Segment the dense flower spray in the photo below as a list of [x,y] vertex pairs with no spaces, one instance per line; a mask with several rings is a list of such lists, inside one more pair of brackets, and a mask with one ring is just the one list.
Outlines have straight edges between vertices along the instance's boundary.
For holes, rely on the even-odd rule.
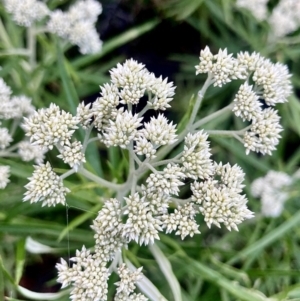
[[270,13],[269,11],[268,4],[269,0],[237,0],[235,5],[239,8],[245,9],[249,11],[258,21],[268,21],[270,28],[270,35],[269,37],[271,41],[276,40],[296,31],[300,26],[300,17],[299,13],[300,7],[300,2],[297,0],[280,0]]
[[[239,53],[236,58],[225,49],[213,55],[207,46],[200,54],[200,61],[196,68],[196,73],[207,73],[207,79],[199,93],[189,119],[181,132],[177,132],[177,126],[162,113],[170,106],[175,90],[173,83],[148,71],[143,64],[131,59],[111,70],[111,83],[102,85],[99,98],[91,105],[78,104],[76,117],[62,110],[57,105],[51,104],[49,108],[39,110],[25,119],[23,127],[32,144],[50,149],[55,148],[61,153],[57,156],[70,166],[70,170],[60,176],[56,175],[49,162],[37,165],[28,184],[24,200],[33,203],[41,201],[43,205],[54,206],[60,203],[65,205],[68,189],[63,184],[63,179],[76,172],[110,190],[113,196],[105,201],[92,226],[94,232],[95,246],[93,254],[84,247],[72,259],[71,267],[63,258],[57,266],[59,274],[58,281],[65,287],[72,284],[71,300],[107,300],[107,280],[112,272],[118,273],[120,280],[116,284],[117,288],[114,300],[147,300],[146,296],[134,292],[136,283],[142,278],[141,268],[134,271],[126,265],[122,252],[132,240],[141,245],[153,245],[159,238],[160,232],[174,232],[183,239],[201,233],[195,217],[200,214],[209,228],[214,225],[220,228],[222,224],[229,230],[238,230],[238,224],[254,216],[247,206],[247,199],[243,192],[245,174],[239,166],[228,163],[215,162],[212,157],[209,136],[217,134],[234,137],[244,145],[247,153],[252,151],[270,155],[279,142],[281,129],[278,113],[274,108],[275,104],[286,102],[291,92],[290,77],[287,68],[279,63],[275,64],[256,53]],[[123,183],[110,182],[93,174],[85,168],[85,152],[87,145],[96,139],[108,147],[119,147],[126,151],[128,156],[128,176]],[[202,119],[197,119],[197,114],[206,91],[211,86],[220,87],[234,80],[239,80],[241,85],[231,104]],[[235,131],[203,130],[203,125],[228,111],[248,122],[246,128]],[[75,133],[78,128],[82,128],[86,134],[83,142],[76,140]],[[186,199],[181,198],[182,187],[190,189],[190,197]],[[148,121],[144,120],[145,112],[154,114]],[[92,128],[98,131],[97,137],[90,138]],[[172,149],[178,150],[174,158],[169,156]]]
[[[97,0],[79,0],[72,5],[66,13],[59,9],[51,11],[43,1],[35,0],[3,0],[7,11],[12,14],[12,18],[18,25],[26,27],[30,30],[30,34],[33,35],[42,30],[47,32],[53,33],[74,45],[78,46],[81,53],[84,54],[95,53],[101,50],[102,46],[102,42],[95,28],[95,23],[98,17],[102,12],[102,6]],[[42,29],[41,24],[44,23],[45,27]]]

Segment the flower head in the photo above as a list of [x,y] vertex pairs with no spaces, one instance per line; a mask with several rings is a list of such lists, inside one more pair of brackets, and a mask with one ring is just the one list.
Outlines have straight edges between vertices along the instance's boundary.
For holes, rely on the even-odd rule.
[[0,166],[0,189],[4,189],[10,181],[9,179],[10,173],[10,166]]
[[[204,215],[204,219],[209,228],[214,224],[219,227],[222,222],[228,230],[234,229],[234,230],[238,231],[237,225],[246,219],[253,218],[253,213],[246,207],[247,200],[244,195],[239,194],[243,187],[242,182],[244,179],[244,174],[238,166],[231,166],[228,164],[225,165],[221,164],[215,164],[215,168],[214,177],[202,182],[195,182],[191,184],[192,195],[192,199],[195,203],[200,205],[199,210]],[[214,179],[219,177],[219,180]]]
[[169,144],[173,144],[176,140],[176,131],[175,127],[177,126],[172,123],[173,122],[168,123],[168,121],[166,117],[165,117],[161,114],[159,114],[157,118],[153,117],[152,116],[150,122],[146,123],[144,123],[144,128],[139,131],[140,135],[148,140],[156,147],[163,145]]
[[72,143],[70,144],[72,145],[64,145],[61,149],[61,154],[57,156],[57,157],[62,159],[65,163],[69,164],[76,172],[82,163],[86,162],[84,154],[82,151],[83,146],[82,145],[80,141],[76,141]]
[[185,144],[181,159],[183,166],[182,170],[186,175],[186,176],[196,180],[198,178],[205,179],[212,175],[213,171],[213,166],[211,158],[210,160],[211,155],[210,151],[209,142],[207,141],[208,135],[202,131],[200,131],[194,134],[188,133],[185,139]]
[[101,210],[99,212],[91,227],[95,232],[94,236],[96,245],[95,250],[97,254],[98,258],[102,258],[103,261],[108,261],[113,259],[117,251],[121,249],[122,246],[126,246],[126,240],[122,237],[123,225],[121,218],[121,206],[120,202],[116,199],[108,199],[105,203]]
[[251,185],[251,192],[254,197],[261,199],[261,211],[264,216],[269,217],[276,217],[280,215],[283,209],[284,202],[288,199],[289,195],[287,190],[285,189],[294,182],[292,177],[283,172],[279,172],[270,170],[265,177],[261,177],[256,179]]
[[23,141],[21,141],[18,145],[18,153],[23,161],[27,162],[33,160],[34,160],[36,164],[42,164],[45,156],[44,155],[47,151],[48,150],[44,147],[41,147],[37,145],[32,145],[29,141],[25,140]]
[[144,197],[140,198],[139,194],[135,193],[134,195],[131,195],[125,199],[127,205],[127,209],[125,210],[124,214],[128,215],[126,222],[123,228],[123,237],[130,241],[134,240],[141,245],[144,243],[146,245],[150,243],[154,243],[154,239],[159,239],[158,232],[162,230],[160,226],[160,221],[152,215],[150,208]]
[[129,144],[137,135],[137,128],[141,126],[141,120],[144,118],[139,118],[137,113],[133,115],[131,111],[123,110],[121,107],[118,111],[115,121],[110,120],[110,124],[106,129],[104,136],[104,141],[107,146],[119,146],[122,148],[126,148]]
[[23,201],[30,201],[30,203],[42,202],[42,206],[54,206],[58,204],[65,204],[65,196],[70,190],[62,185],[63,183],[59,176],[53,171],[49,162],[45,164],[41,164],[37,166],[34,166],[35,169],[32,176],[29,178],[30,182],[24,187],[27,189],[24,196]]
[[4,0],[4,4],[7,11],[13,15],[13,20],[18,24],[22,26],[29,27],[36,21],[40,20],[47,16],[49,13],[49,11],[47,7],[43,2],[35,0],[21,0],[23,1],[15,0]]
[[30,137],[30,140],[33,144],[48,147],[46,148],[52,149],[55,144],[58,144],[62,146],[66,144],[70,146],[70,140],[79,122],[79,118],[68,113],[62,110],[56,105],[52,103],[49,108],[39,110],[29,117],[25,118],[25,122],[23,126],[26,132],[26,135]]
[[61,263],[57,263],[56,267],[58,271],[58,282],[62,283],[62,287],[66,287],[72,284],[71,296],[71,300],[76,301],[82,300],[91,301],[102,301],[107,300],[108,286],[107,281],[109,277],[109,271],[106,267],[106,263],[98,259],[95,255],[91,255],[89,251],[83,246],[81,251],[77,250],[76,252],[76,256],[70,259],[73,262],[72,267],[69,267],[67,262],[63,259],[61,259]]

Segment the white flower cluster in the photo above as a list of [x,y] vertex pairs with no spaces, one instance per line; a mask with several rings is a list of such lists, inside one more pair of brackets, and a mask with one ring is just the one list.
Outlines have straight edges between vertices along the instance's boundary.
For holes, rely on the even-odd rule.
[[265,177],[261,177],[252,182],[251,187],[251,194],[255,197],[261,199],[261,211],[263,216],[270,217],[278,217],[282,212],[285,201],[289,198],[289,194],[288,190],[289,186],[294,182],[294,178],[283,172],[279,172],[270,170]]
[[46,17],[49,13],[48,6],[47,8],[46,4],[40,1],[34,0],[21,0],[23,1],[15,0],[4,0],[4,4],[7,11],[13,15],[13,20],[18,24],[22,26],[29,27],[36,22]]
[[[31,144],[27,140],[23,140],[14,145],[10,145],[14,142],[13,135],[15,131],[24,116],[30,116],[34,112],[34,108],[31,103],[31,99],[23,95],[19,96],[13,96],[11,89],[4,81],[1,77],[0,80],[0,119],[5,127],[0,127],[0,156],[2,157],[19,156],[24,161],[29,161],[34,160],[38,164],[43,162],[45,150]],[[0,190],[1,189],[5,188],[8,182],[10,166],[0,166],[1,172]],[[10,123],[10,119],[14,119],[13,123]],[[12,152],[17,149],[17,153]],[[10,129],[6,128],[10,126]]]
[[108,286],[107,281],[110,275],[108,270],[106,267],[106,263],[98,259],[96,254],[90,254],[90,251],[83,246],[81,251],[77,250],[76,252],[76,256],[69,260],[73,262],[72,267],[69,267],[67,262],[63,259],[56,266],[59,272],[58,282],[62,283],[62,288],[69,286],[72,282],[73,286],[70,296],[72,301],[80,301],[84,300],[89,301],[102,301],[107,300]]
[[40,109],[33,114],[27,118],[24,118],[25,122],[24,121],[23,127],[26,132],[26,135],[30,137],[30,141],[35,145],[43,146],[51,150],[55,144],[62,146],[66,145],[70,145],[70,141],[73,134],[79,122],[79,118],[68,113],[62,110],[56,105],[52,103],[49,108],[45,109]]
[[4,189],[10,181],[9,179],[10,171],[10,167],[8,166],[0,166],[0,189]]
[[[78,300],[102,301],[107,300],[108,286],[108,281],[110,274],[109,269],[106,267],[108,262],[113,259],[115,254],[119,251],[122,246],[126,244],[125,240],[120,237],[120,227],[121,223],[120,216],[120,203],[115,199],[110,199],[105,204],[95,221],[92,227],[95,232],[96,245],[94,255],[83,246],[81,251],[76,250],[76,257],[69,259],[74,262],[70,268],[67,262],[63,259],[56,266],[59,275],[58,282],[62,283],[62,288],[72,284],[71,296],[71,300]],[[120,278],[120,281],[116,282],[117,290],[114,300],[122,301],[129,300],[144,301],[149,300],[143,295],[134,293],[135,287],[135,283],[142,278],[141,267],[133,272],[128,269],[123,262],[116,271]]]
[[209,144],[208,140],[207,142],[208,135],[202,130],[194,134],[189,133],[185,138],[185,142],[184,149],[181,159],[183,166],[183,172],[189,177],[196,180],[198,178],[203,179],[207,178],[213,174],[213,166],[212,161],[210,158],[211,154]]
[[[212,80],[214,84],[220,86],[232,80],[232,75],[236,70],[240,70],[239,74],[244,76],[236,76],[235,78],[243,79],[247,78],[244,84],[241,85],[234,99],[233,112],[244,120],[250,121],[251,125],[250,130],[246,131],[244,135],[244,144],[247,154],[251,151],[259,152],[263,154],[269,154],[276,149],[276,145],[279,143],[280,135],[282,128],[279,122],[280,118],[276,110],[272,108],[278,103],[284,103],[292,92],[290,77],[287,66],[279,63],[274,64],[269,59],[265,59],[257,53],[242,52],[238,54],[236,59],[231,56],[233,54],[227,55],[226,49],[222,52],[221,49],[217,55],[213,55],[207,47],[200,52],[200,63],[196,67],[196,74],[201,73],[207,73],[212,75]],[[218,61],[224,61],[224,52],[227,56],[225,60],[231,62],[218,65]],[[263,110],[263,104],[269,106]],[[221,83],[220,76],[222,77]]]
[[232,57],[232,54],[228,54],[226,47],[224,50],[220,49],[217,55],[213,55],[207,45],[204,50],[201,50],[199,60],[200,58],[200,63],[196,66],[196,74],[203,73],[208,73],[212,75],[212,79],[215,87],[216,86],[222,87],[225,84],[232,81],[234,79],[246,79],[246,72],[244,64],[240,64],[238,60]]
[[300,17],[299,13],[300,9],[300,2],[297,0],[280,0],[277,6],[273,10],[270,16],[268,21],[271,27],[272,33],[275,38],[279,38],[291,33],[298,29],[300,26]]
[[[44,109],[40,109],[27,118],[24,118],[24,122],[22,126],[26,133],[30,138],[30,142],[25,143],[23,142],[19,144],[19,154],[24,161],[30,160],[36,151],[37,153],[35,157],[36,161],[40,166],[36,166],[32,177],[28,179],[31,181],[26,185],[27,191],[23,200],[33,202],[43,201],[43,206],[47,205],[52,206],[60,203],[65,204],[65,195],[69,190],[63,186],[62,180],[52,170],[49,162],[42,164],[43,154],[55,146],[60,153],[57,157],[61,159],[73,169],[77,172],[80,166],[86,162],[83,147],[80,141],[72,141],[72,137],[75,131],[78,127],[77,125],[81,120],[85,125],[85,119],[80,119],[80,116],[75,116],[62,110],[56,105],[52,103],[49,108]],[[83,108],[81,103],[78,108]],[[37,150],[31,150],[34,146]],[[45,193],[44,188],[47,187]]]
[[63,146],[60,151],[60,155],[56,156],[62,159],[65,163],[70,165],[71,169],[73,167],[76,172],[81,164],[86,162],[84,154],[82,151],[83,147],[80,141],[75,141],[69,145],[63,145]]
[[[101,95],[92,105],[78,104],[76,117],[62,110],[52,103],[49,108],[39,110],[25,120],[24,127],[33,143],[49,149],[56,147],[60,153],[59,157],[67,163],[75,170],[93,180],[97,178],[99,183],[115,192],[112,198],[105,201],[92,226],[94,232],[95,246],[93,255],[84,248],[76,254],[71,267],[64,261],[57,265],[59,272],[59,280],[64,286],[72,285],[71,300],[106,300],[108,272],[107,267],[112,260],[110,272],[119,264],[118,272],[121,279],[117,284],[117,292],[115,300],[146,300],[145,296],[133,292],[136,282],[140,277],[140,270],[131,273],[121,262],[120,251],[133,241],[141,245],[153,244],[162,231],[169,233],[173,231],[182,238],[200,233],[196,216],[201,214],[209,228],[213,224],[219,227],[224,224],[227,229],[238,230],[237,226],[245,220],[253,217],[253,213],[247,208],[247,199],[242,193],[244,177],[242,170],[236,165],[217,163],[211,159],[211,151],[207,133],[200,129],[185,130],[184,135],[176,133],[176,125],[171,122],[161,113],[155,111],[167,109],[173,96],[175,87],[165,79],[158,77],[148,71],[145,66],[131,59],[111,70],[111,83],[101,86]],[[257,85],[269,105],[285,101],[286,91],[289,87],[288,74],[281,74],[281,91],[276,90],[272,83],[278,83],[278,75],[272,75],[270,70],[263,75],[258,61],[266,61],[258,55],[241,54],[238,58],[234,58],[225,51],[221,51],[214,57],[207,47],[201,54],[208,58],[201,60],[198,71],[209,73],[208,79],[217,85],[222,85],[233,79],[248,77],[252,72]],[[129,159],[129,173],[125,182],[121,184],[111,183],[88,173],[81,164],[85,163],[84,154],[86,145],[96,138],[88,138],[93,128],[97,129],[99,141],[108,147],[117,146],[125,150]],[[49,163],[35,167],[35,171],[29,182],[24,199],[33,202],[42,201],[44,205],[54,205],[65,202],[65,196],[68,191],[62,184],[62,179],[54,173]],[[263,136],[262,127],[269,136],[269,131],[274,132],[278,121],[274,110],[270,109],[263,110],[250,85],[245,85],[238,93],[235,103],[244,101],[244,108],[239,104],[239,116],[252,122],[252,127]],[[163,160],[162,150],[170,150],[182,142],[184,148],[176,147],[177,155],[172,159]],[[82,144],[73,138],[75,131],[80,125],[87,134]],[[192,196],[184,200],[180,199],[181,187],[190,188]],[[144,115],[149,110],[154,111],[155,115],[146,119]],[[247,94],[254,96],[248,101]],[[255,115],[254,110],[260,113]]]
[[107,84],[101,87],[101,95],[92,106],[91,110],[94,115],[94,125],[99,131],[103,141],[108,146],[119,146],[123,148],[128,148],[134,142],[134,151],[139,155],[143,155],[148,158],[154,158],[157,148],[163,145],[172,144],[176,139],[176,127],[161,114],[156,117],[152,117],[150,121],[142,124],[143,117],[139,114],[135,114],[122,108],[116,108],[121,104],[130,106],[137,105],[146,93],[149,97],[145,109],[164,110],[169,107],[169,103],[172,99],[175,88],[172,82],[167,83],[167,79],[157,78],[146,69],[144,65],[130,59],[123,64],[119,64],[110,71],[111,77],[111,84]]
[[195,182],[190,186],[193,193],[192,199],[195,203],[200,205],[200,212],[204,215],[204,219],[209,228],[213,224],[219,227],[222,222],[227,228],[229,230],[233,229],[238,231],[237,225],[241,223],[242,221],[253,217],[253,213],[246,207],[247,200],[244,195],[240,194],[244,185],[242,185],[244,178],[244,174],[238,165],[231,166],[228,164],[224,165],[215,163],[213,176],[201,182]]
[[61,37],[70,42],[71,44],[79,46],[80,52],[83,54],[87,54],[99,52],[103,46],[95,27],[95,23],[102,10],[101,4],[95,0],[79,0],[71,6],[67,12],[63,12],[59,9],[52,11],[50,11],[44,2],[37,0],[4,0],[4,4],[7,11],[12,14],[14,22],[22,26],[29,27],[34,26],[36,22],[48,19],[46,26],[48,31]]
[[65,204],[65,196],[69,191],[69,189],[64,187],[62,181],[58,175],[53,171],[51,166],[49,162],[45,164],[41,164],[37,166],[34,166],[35,169],[32,176],[29,179],[30,181],[25,187],[27,190],[23,199],[23,201],[30,201],[30,203],[34,203],[42,201],[42,206],[54,206],[58,204]]
[[29,115],[33,113],[34,112],[34,108],[31,104],[31,99],[23,95],[19,96],[12,96],[12,92],[10,88],[4,81],[1,77],[0,80],[0,119],[20,119],[25,115]]
[[29,141],[25,140],[18,143],[18,153],[21,159],[26,162],[34,160],[36,164],[42,164],[44,160],[44,155],[47,151],[48,150],[44,147],[39,147],[41,146],[31,144]]
[[102,10],[101,4],[95,0],[80,0],[71,6],[67,12],[63,12],[60,10],[55,10],[49,14],[49,20],[47,24],[47,29],[52,33],[56,34],[64,39],[68,40],[72,44],[79,46],[80,52],[83,54],[95,53],[100,51],[102,47],[102,42],[99,38],[99,35],[95,28],[95,23]]
[[267,4],[269,0],[237,0],[236,2],[236,6],[240,8],[243,8],[251,12],[251,13],[258,21],[262,21],[266,19],[268,15],[268,13]]
[[299,14],[300,6],[300,2],[297,0],[280,0],[270,13],[268,10],[268,4],[269,0],[236,0],[236,7],[241,8],[248,10],[258,21],[262,21],[266,20],[269,24],[271,32],[271,39],[277,39],[283,37],[297,30],[300,26],[300,18]]

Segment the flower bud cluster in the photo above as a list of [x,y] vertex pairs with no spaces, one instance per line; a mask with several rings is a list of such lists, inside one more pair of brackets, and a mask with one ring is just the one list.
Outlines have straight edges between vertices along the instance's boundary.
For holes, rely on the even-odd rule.
[[269,24],[271,33],[271,39],[277,39],[283,37],[297,30],[300,26],[300,15],[299,17],[300,4],[298,0],[280,0],[270,13],[268,10],[268,4],[269,0],[236,0],[236,7],[241,8],[248,10],[258,21],[262,21],[266,20]]
[[[227,55],[227,50],[220,51],[214,56],[207,46],[205,49],[200,52],[200,62],[196,69],[196,74],[201,73],[209,73],[212,77],[212,82],[216,85],[220,86],[232,80],[235,71],[239,70],[234,79],[247,79],[240,87],[233,101],[233,106],[232,110],[236,116],[240,117],[244,120],[251,122],[250,129],[244,133],[243,139],[247,154],[251,151],[269,154],[275,149],[279,141],[282,128],[279,122],[280,118],[277,111],[272,108],[278,103],[285,103],[292,92],[290,80],[290,75],[286,66],[279,63],[275,64],[256,53],[240,52],[235,60],[231,54]],[[223,79],[220,83],[220,73]]]
[[204,215],[204,219],[209,228],[214,224],[219,227],[222,222],[228,230],[234,229],[234,230],[238,231],[237,225],[246,219],[253,218],[253,213],[246,207],[247,200],[244,195],[241,194],[243,186],[242,183],[244,179],[244,174],[238,165],[230,166],[228,162],[226,165],[214,163],[214,171],[212,176],[204,181],[200,182],[195,181],[191,186],[192,194],[193,192],[192,199],[196,204],[200,205],[200,212]]
[[58,282],[62,283],[62,288],[69,286],[72,282],[73,286],[70,294],[71,300],[76,301],[84,300],[91,301],[98,301],[107,300],[108,286],[107,281],[110,275],[109,271],[106,267],[106,263],[97,258],[97,254],[90,254],[90,251],[83,246],[81,251],[77,250],[76,253],[76,257],[71,258],[72,267],[69,267],[67,262],[63,259],[56,266],[59,273]]
[[[19,157],[25,162],[34,160],[38,164],[43,162],[45,150],[38,146],[32,145],[28,140],[22,140],[12,145],[14,140],[13,136],[23,117],[25,116],[29,116],[34,113],[34,108],[31,103],[31,99],[23,95],[17,96],[13,95],[10,87],[6,84],[2,78],[0,78],[0,120],[2,120],[0,123],[0,157]],[[9,166],[0,166],[1,172],[0,190],[1,189],[5,188],[10,179],[8,179],[10,170]]]
[[32,177],[29,178],[30,182],[24,187],[27,189],[23,201],[30,201],[30,203],[34,203],[42,201],[42,206],[55,206],[58,204],[65,204],[65,196],[70,190],[64,187],[62,181],[58,175],[53,171],[51,166],[49,162],[45,164],[41,164],[38,166],[34,166],[35,169],[33,173]]
[[4,0],[4,4],[7,11],[12,14],[13,18],[14,21],[18,24],[22,26],[28,27],[32,26],[35,22],[39,21],[46,17],[49,14],[49,10],[45,3],[35,0],[21,0],[23,1],[15,0]]
[[81,53],[84,54],[95,53],[101,50],[102,46],[102,42],[95,28],[95,23],[102,10],[101,4],[95,0],[79,0],[72,5],[67,12],[64,12],[59,9],[51,11],[44,2],[36,0],[4,0],[4,4],[7,11],[12,14],[13,20],[19,25],[29,27],[36,25],[37,22],[41,22],[47,20],[46,27],[48,31],[59,36],[73,44],[78,46]]
[[102,42],[99,38],[99,35],[95,28],[95,23],[102,10],[101,4],[95,0],[79,0],[71,6],[67,12],[63,12],[60,10],[55,10],[49,14],[49,20],[47,24],[47,29],[52,33],[56,34],[64,39],[69,41],[72,44],[78,46],[81,53],[86,54],[95,53],[100,51],[102,47]]
[[236,5],[237,7],[245,9],[251,12],[254,17],[259,21],[262,21],[266,19],[268,14],[267,4],[269,0],[250,0],[252,1],[246,0],[237,0],[236,3]]
[[287,173],[271,170],[263,177],[258,178],[252,182],[251,187],[251,193],[253,197],[261,199],[261,212],[263,216],[270,217],[278,217],[282,213],[284,206],[285,201],[289,198],[289,193],[288,189],[291,184],[295,181],[296,175],[290,177]]

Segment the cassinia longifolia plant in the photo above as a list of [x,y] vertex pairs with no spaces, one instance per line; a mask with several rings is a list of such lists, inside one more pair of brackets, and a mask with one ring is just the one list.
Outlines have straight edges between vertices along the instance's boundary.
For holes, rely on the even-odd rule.
[[[132,59],[110,70],[111,81],[100,88],[100,97],[92,104],[79,104],[75,116],[52,103],[49,108],[40,109],[25,119],[23,127],[32,144],[48,150],[55,148],[59,151],[58,157],[71,168],[62,175],[56,174],[49,162],[37,164],[27,186],[24,200],[32,203],[41,202],[43,206],[66,205],[66,196],[69,191],[62,181],[72,174],[77,173],[111,191],[112,197],[104,201],[103,205],[91,227],[94,231],[95,245],[93,252],[83,246],[71,260],[71,266],[63,259],[57,264],[58,280],[63,287],[72,286],[71,299],[76,301],[89,300],[94,301],[107,300],[108,282],[111,273],[117,273],[120,279],[117,283],[115,300],[148,300],[152,294],[138,282],[142,277],[142,268],[135,269],[121,252],[131,242],[148,245],[152,252],[160,232],[174,232],[182,238],[200,233],[195,216],[200,213],[208,227],[224,225],[228,230],[237,230],[240,223],[253,217],[253,213],[247,207],[247,199],[243,192],[244,173],[238,165],[213,161],[208,136],[217,134],[235,138],[243,144],[247,153],[252,152],[270,155],[278,143],[282,129],[278,113],[274,108],[277,103],[285,103],[291,92],[290,75],[286,66],[279,63],[274,64],[257,53],[240,52],[236,58],[225,49],[214,55],[207,46],[200,54],[200,62],[196,67],[196,74],[205,73],[207,78],[196,99],[185,128],[177,133],[176,126],[162,113],[169,108],[174,95],[175,88],[172,83],[149,72],[144,65]],[[85,152],[89,143],[99,141],[107,147],[120,147],[128,156],[128,172],[126,180],[122,184],[99,177],[85,168]],[[225,107],[201,119],[196,117],[209,86],[220,87],[237,79],[241,84],[231,103]],[[245,128],[233,131],[221,130],[203,130],[203,125],[231,111],[247,123]],[[180,199],[180,189],[190,186],[191,198]],[[75,140],[76,132],[79,128],[85,132],[83,141]],[[154,114],[148,121],[144,120],[145,112]],[[136,283],[145,295],[135,292]],[[171,153],[176,148],[179,152],[172,158]],[[93,130],[97,131],[97,137],[90,136]]]

